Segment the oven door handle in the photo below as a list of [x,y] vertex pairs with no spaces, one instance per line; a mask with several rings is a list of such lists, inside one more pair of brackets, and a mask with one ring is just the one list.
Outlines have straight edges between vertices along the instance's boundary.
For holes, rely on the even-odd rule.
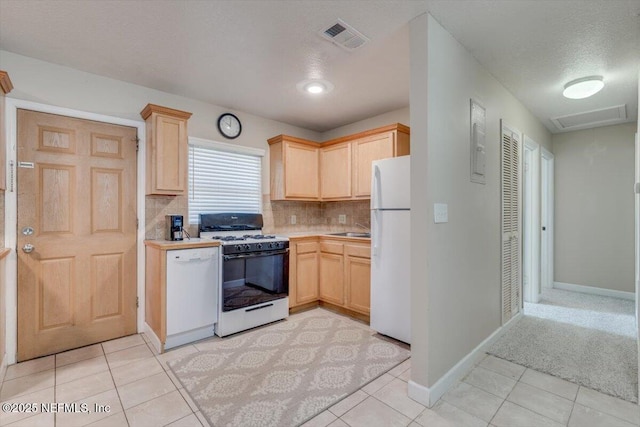
[[284,255],[288,253],[290,249],[285,249],[285,250],[257,252],[242,254],[223,255],[223,260],[240,259],[254,258],[267,256],[280,255]]

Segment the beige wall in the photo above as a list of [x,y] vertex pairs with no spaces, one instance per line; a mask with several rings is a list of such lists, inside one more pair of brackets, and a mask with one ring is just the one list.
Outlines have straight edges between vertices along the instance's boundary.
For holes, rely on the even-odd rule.
[[320,141],[325,141],[375,128],[397,123],[400,123],[408,126],[410,121],[410,110],[408,106],[404,108],[392,111],[376,116],[350,124],[331,130],[322,133]]
[[[411,243],[412,337],[412,381],[429,388],[484,340],[501,326],[500,257],[500,118],[548,148],[552,147],[550,134],[538,120],[498,82],[441,26],[430,15],[422,15],[411,22],[411,107],[412,156],[411,161],[412,239]],[[478,99],[486,108],[486,186],[470,182],[470,98]],[[433,224],[433,203],[448,203],[449,223]]]
[[555,219],[554,280],[558,282],[630,292],[635,292],[634,279],[634,196],[632,190],[634,179],[634,135],[636,131],[636,122],[558,134],[552,137],[555,157]]

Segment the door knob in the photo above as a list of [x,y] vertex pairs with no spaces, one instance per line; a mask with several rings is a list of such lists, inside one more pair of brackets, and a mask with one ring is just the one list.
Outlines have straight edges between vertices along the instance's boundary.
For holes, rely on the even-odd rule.
[[34,229],[31,227],[27,226],[27,227],[22,228],[22,234],[26,236],[33,235],[34,233]]
[[24,253],[31,253],[36,248],[33,245],[28,243],[29,244],[25,244],[22,249]]

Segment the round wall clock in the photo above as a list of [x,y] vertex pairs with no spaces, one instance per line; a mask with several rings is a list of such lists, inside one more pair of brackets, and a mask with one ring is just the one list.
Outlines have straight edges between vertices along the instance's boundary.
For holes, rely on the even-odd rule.
[[220,133],[225,137],[229,139],[233,139],[237,138],[240,134],[242,130],[242,126],[240,121],[236,115],[229,113],[223,113],[218,119],[217,125]]

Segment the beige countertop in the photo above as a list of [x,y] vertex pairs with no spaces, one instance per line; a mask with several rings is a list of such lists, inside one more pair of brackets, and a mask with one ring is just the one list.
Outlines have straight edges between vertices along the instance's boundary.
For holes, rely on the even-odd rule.
[[354,237],[340,236],[332,235],[332,233],[337,233],[334,231],[329,231],[325,232],[321,231],[308,231],[310,232],[305,232],[283,233],[278,234],[284,236],[285,236],[292,240],[307,238],[320,237],[325,237],[338,240],[367,243],[371,241],[371,237]]
[[185,249],[207,247],[213,247],[220,246],[221,242],[216,240],[195,238],[179,241],[157,240],[145,240],[144,243],[146,246],[150,246],[162,250],[172,250]]

